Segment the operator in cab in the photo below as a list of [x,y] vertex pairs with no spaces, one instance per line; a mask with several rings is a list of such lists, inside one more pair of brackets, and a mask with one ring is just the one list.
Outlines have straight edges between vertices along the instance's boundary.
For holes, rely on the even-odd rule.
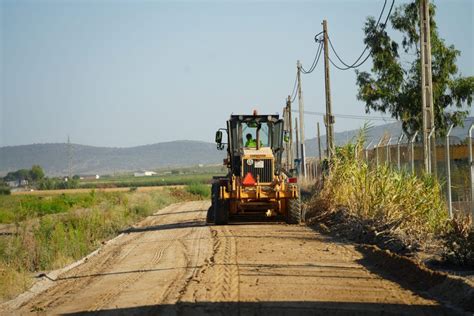
[[[245,147],[250,148],[256,148],[257,146],[257,142],[252,136],[249,132],[247,135],[246,133],[246,138],[247,140],[245,144]],[[260,143],[260,147],[263,147],[263,144],[261,140]]]
[[256,148],[256,144],[257,144],[255,139],[253,139],[251,134],[249,133],[245,135],[247,140],[245,144],[245,147],[254,148]]

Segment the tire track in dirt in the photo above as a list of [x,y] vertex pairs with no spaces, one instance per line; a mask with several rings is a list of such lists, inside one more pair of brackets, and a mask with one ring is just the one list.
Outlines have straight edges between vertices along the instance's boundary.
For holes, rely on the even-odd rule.
[[150,269],[161,260],[165,251],[171,246],[172,242],[164,247],[156,249],[153,257],[150,262],[142,267],[142,271],[135,273],[116,286],[113,290],[105,293],[97,297],[97,302],[87,311],[97,311],[105,307],[119,295],[123,291],[127,288],[133,283],[137,281],[146,273],[145,269]]
[[[20,306],[30,305],[32,310],[42,311],[54,308],[72,301],[75,299],[74,294],[99,281],[103,278],[97,276],[103,274],[114,266],[119,265],[126,260],[129,256],[139,245],[138,240],[143,237],[144,233],[133,233],[124,235],[116,240],[111,244],[106,244],[99,254],[71,271],[59,276],[57,280],[58,284],[49,289],[42,294],[40,300],[34,299],[28,303],[23,304]],[[166,220],[167,215],[162,217],[149,217],[134,227],[136,228],[145,227],[152,224],[157,225]],[[155,214],[166,213],[172,215],[182,207],[182,203],[177,203],[161,210]],[[191,233],[186,231],[184,236],[178,236],[182,238]],[[127,288],[124,285],[123,289]]]
[[[31,302],[26,302],[19,307],[25,306],[27,304],[32,305],[32,310],[43,310],[64,304],[66,302],[74,299],[74,297],[70,297],[70,295],[87,287],[96,279],[96,275],[103,273],[113,265],[124,260],[127,256],[121,255],[124,248],[138,238],[138,236],[132,236],[134,237],[124,236],[129,238],[124,241],[121,240],[120,244],[115,244],[99,252],[99,255],[86,262],[77,268],[58,277],[55,281],[60,283],[41,294],[43,298],[39,301],[35,299]],[[133,246],[128,252],[132,251],[137,246]]]
[[[173,246],[173,252],[181,252],[184,256],[186,261],[184,270],[169,284],[163,297],[154,297],[151,295],[147,301],[160,302],[167,301],[169,297],[175,296],[185,290],[180,290],[181,287],[186,285],[187,273],[188,269],[194,266],[193,272],[196,269],[195,264],[195,260],[189,260],[189,254],[193,254],[192,250],[197,249],[199,255],[199,248],[193,247],[187,248],[184,241],[195,234],[199,226],[194,226],[187,229],[183,229],[182,232],[175,235],[167,240],[165,245],[160,245],[155,251],[151,260],[143,265],[132,275],[119,284],[111,291],[99,297],[90,311],[98,311],[111,305],[111,303],[118,299],[122,293],[141,279],[146,273],[154,268],[157,268],[166,251]],[[142,236],[145,240],[140,243],[152,243],[146,240],[155,238],[153,233],[149,233]],[[197,221],[203,217],[202,211],[198,213],[190,219],[186,219],[192,222]],[[193,238],[193,246],[195,246],[195,241],[200,241],[200,236]],[[177,302],[174,298],[172,301]],[[156,225],[156,223],[151,224]]]
[[214,269],[215,278],[214,285],[211,295],[212,301],[221,302],[231,301],[238,302],[239,300],[239,274],[237,262],[237,251],[235,239],[230,232],[227,226],[220,227],[215,227],[211,228],[213,239],[213,256],[211,260],[211,265]]
[[[382,276],[352,244],[338,241],[321,235],[305,227],[275,223],[215,226],[205,224],[205,211],[210,203],[201,201],[180,204],[168,209],[162,216],[149,217],[128,234],[108,246],[96,257],[63,275],[59,279],[71,276],[69,280],[59,280],[54,289],[37,297],[35,303],[52,302],[37,310],[45,314],[74,313],[177,315],[302,314],[342,314],[347,315],[384,314],[451,315],[452,310],[422,293],[409,290],[395,280]],[[28,313],[27,307],[36,306],[31,304],[20,310],[15,310],[10,314],[21,314]],[[98,275],[83,274],[94,269],[106,271]],[[76,289],[76,284],[81,284],[82,288]],[[72,282],[76,276],[80,282]]]
[[175,249],[175,252],[179,250],[181,255],[185,258],[185,267],[168,286],[160,297],[158,297],[154,294],[150,297],[154,302],[167,303],[175,303],[180,302],[183,297],[186,293],[192,281],[199,283],[199,274],[203,273],[204,264],[199,265],[202,250],[201,247],[202,240],[204,235],[209,229],[205,224],[202,216],[205,216],[204,211],[207,207],[208,202],[203,202],[199,209],[204,210],[195,216],[194,220],[202,220],[202,226],[192,227],[188,235],[189,236],[197,235],[191,239],[191,245],[187,245],[183,237],[178,239],[177,240],[179,248]]

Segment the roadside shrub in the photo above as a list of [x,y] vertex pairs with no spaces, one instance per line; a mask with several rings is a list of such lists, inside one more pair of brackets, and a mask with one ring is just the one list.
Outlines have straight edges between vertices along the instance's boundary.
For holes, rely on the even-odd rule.
[[474,230],[472,226],[472,216],[456,215],[453,219],[449,221],[446,234],[443,236],[444,246],[443,257],[445,261],[457,265],[468,266],[474,268]]
[[9,187],[7,186],[0,186],[0,195],[10,195],[11,193],[11,191]]
[[387,236],[387,239],[399,239],[407,248],[415,249],[433,237],[438,236],[445,230],[447,219],[447,209],[441,193],[441,187],[437,180],[427,174],[419,177],[407,172],[396,170],[387,165],[383,165],[376,167],[369,167],[365,161],[356,158],[362,156],[362,152],[358,152],[357,148],[363,148],[363,140],[361,137],[356,144],[350,144],[338,149],[331,162],[329,175],[324,179],[324,186],[319,193],[312,198],[308,213],[308,217],[314,217],[313,221],[329,214],[339,212],[344,209],[344,221],[351,219],[350,229],[357,230],[356,234],[362,235],[369,229],[374,237]]
[[186,186],[186,191],[194,195],[197,195],[203,198],[209,198],[211,193],[210,190],[210,186],[200,183],[192,183]]

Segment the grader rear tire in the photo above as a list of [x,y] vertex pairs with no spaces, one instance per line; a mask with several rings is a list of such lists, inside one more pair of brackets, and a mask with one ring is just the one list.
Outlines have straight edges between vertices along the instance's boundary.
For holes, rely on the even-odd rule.
[[212,201],[211,210],[213,214],[207,217],[212,219],[216,225],[224,225],[228,223],[229,215],[229,202],[224,200],[220,200],[219,193],[220,187],[219,183],[213,183],[211,189],[211,193]]
[[210,224],[213,223],[214,223],[214,210],[213,205],[210,206],[208,210],[206,216],[206,223]]
[[300,198],[295,198],[297,199],[289,199],[288,202],[287,224],[299,224],[301,221],[301,203]]

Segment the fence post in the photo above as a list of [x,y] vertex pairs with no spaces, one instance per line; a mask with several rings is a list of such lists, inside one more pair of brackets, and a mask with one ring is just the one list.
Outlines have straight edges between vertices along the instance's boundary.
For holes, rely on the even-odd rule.
[[397,166],[399,171],[401,169],[401,165],[400,148],[400,144],[404,137],[404,133],[402,132],[399,137],[397,143]]
[[390,145],[392,138],[393,137],[390,137],[386,145],[386,161],[388,166],[391,162],[391,158]]
[[369,148],[373,142],[373,140],[371,140],[365,149],[365,156],[367,164],[368,165],[369,165],[369,161],[368,152]]
[[453,217],[452,202],[451,181],[450,157],[450,134],[453,128],[453,125],[451,125],[446,136],[446,160],[447,180],[447,185],[448,205],[449,217],[451,218]]
[[[428,135],[428,143],[427,141],[428,149],[428,173],[431,174],[432,172],[432,152],[431,143],[431,139],[435,130],[435,126],[433,126],[429,134]],[[436,165],[436,160],[437,158],[435,156],[435,163]]]
[[474,128],[474,123],[472,123],[469,129],[468,134],[469,157],[470,175],[470,179],[471,199],[471,208],[472,218],[474,218],[474,166],[473,161],[472,140],[472,132]]
[[378,149],[381,145],[383,140],[383,136],[382,136],[379,141],[375,148],[376,150],[376,165],[378,168],[379,164],[379,154]]
[[411,158],[411,170],[413,174],[415,173],[414,156],[414,142],[416,139],[418,132],[419,131],[416,131],[410,141],[411,151],[410,160]]

